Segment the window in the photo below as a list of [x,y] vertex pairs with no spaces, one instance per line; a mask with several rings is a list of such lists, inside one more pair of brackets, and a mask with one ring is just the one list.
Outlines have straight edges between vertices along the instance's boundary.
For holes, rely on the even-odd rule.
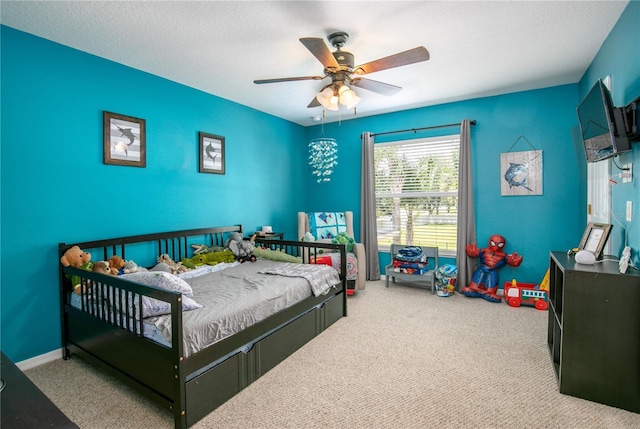
[[458,191],[459,134],[440,137],[374,144],[376,210],[378,237],[378,245],[381,250],[388,250],[392,243],[422,246],[437,246],[441,255],[456,255]]

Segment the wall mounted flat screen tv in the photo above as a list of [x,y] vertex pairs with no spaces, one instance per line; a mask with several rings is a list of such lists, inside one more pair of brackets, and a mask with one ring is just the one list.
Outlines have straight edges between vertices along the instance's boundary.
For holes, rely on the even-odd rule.
[[610,93],[601,80],[598,80],[578,106],[577,111],[587,162],[595,162],[610,158],[631,149],[631,143],[627,135],[623,108],[617,108],[613,105]]

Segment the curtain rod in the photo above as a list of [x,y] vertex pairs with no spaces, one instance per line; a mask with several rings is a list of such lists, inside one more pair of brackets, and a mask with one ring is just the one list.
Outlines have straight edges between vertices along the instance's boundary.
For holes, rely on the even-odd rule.
[[[414,132],[425,130],[441,128],[457,126],[460,126],[460,123],[455,123],[451,124],[441,125],[426,127],[418,128],[402,130],[383,132],[379,133],[371,134],[372,137],[375,136],[400,133],[410,132]],[[470,123],[472,125],[476,125],[476,120],[471,120]]]

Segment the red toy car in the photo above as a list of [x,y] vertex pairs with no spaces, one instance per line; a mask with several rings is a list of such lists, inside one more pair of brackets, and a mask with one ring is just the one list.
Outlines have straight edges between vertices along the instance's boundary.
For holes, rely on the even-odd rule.
[[506,282],[504,285],[504,296],[507,303],[513,307],[518,307],[521,305],[526,305],[533,306],[539,310],[547,310],[548,306],[548,291],[540,289],[539,285],[528,283],[517,283],[515,279],[510,282]]

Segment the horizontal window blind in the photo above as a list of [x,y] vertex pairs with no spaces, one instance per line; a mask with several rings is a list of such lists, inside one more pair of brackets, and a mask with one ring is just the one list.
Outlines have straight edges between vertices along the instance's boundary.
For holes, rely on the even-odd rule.
[[400,244],[430,246],[437,246],[441,254],[455,254],[456,247],[457,225],[458,166],[459,162],[459,135],[375,144],[374,149],[376,205],[378,244],[381,250],[388,250],[390,244]]

